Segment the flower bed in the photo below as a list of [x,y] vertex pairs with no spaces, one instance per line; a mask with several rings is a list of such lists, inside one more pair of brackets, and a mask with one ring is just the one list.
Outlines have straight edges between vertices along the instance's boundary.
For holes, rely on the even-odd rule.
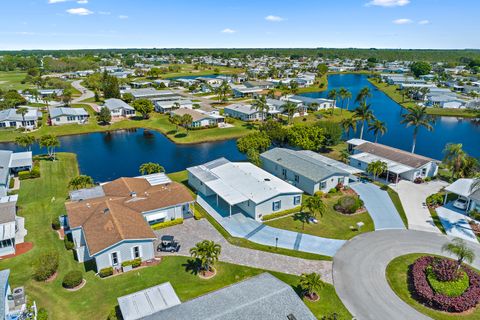
[[462,266],[462,271],[468,276],[469,282],[469,286],[461,295],[454,297],[450,297],[440,293],[435,292],[427,279],[428,269],[432,267],[435,261],[435,258],[430,256],[423,256],[415,261],[411,266],[410,271],[409,278],[413,292],[414,298],[415,298],[427,306],[438,310],[457,313],[466,311],[475,307],[480,301],[480,275],[470,268],[466,266]]

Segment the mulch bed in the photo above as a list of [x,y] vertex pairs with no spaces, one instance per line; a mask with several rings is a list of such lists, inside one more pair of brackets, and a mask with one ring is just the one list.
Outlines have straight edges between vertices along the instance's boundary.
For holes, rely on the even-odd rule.
[[65,288],[65,290],[70,291],[72,292],[77,291],[81,289],[85,286],[86,282],[87,282],[86,279],[83,279],[81,284],[76,287],[72,288]]
[[17,244],[15,247],[16,253],[14,254],[7,255],[0,257],[1,260],[15,257],[23,254],[29,251],[33,248],[33,243],[31,242],[23,242],[25,243]]
[[475,222],[476,221],[469,221],[470,227],[471,225],[472,230],[476,236],[480,236],[480,224]]
[[313,294],[309,295],[311,294],[306,294],[304,295],[305,299],[311,302],[315,302],[319,300],[320,298],[320,296],[318,294],[314,293]]
[[216,274],[217,273],[216,269],[212,267],[212,270],[207,271],[203,271],[199,273],[199,277],[203,279],[209,279],[213,278]]
[[54,281],[57,277],[58,276],[58,272],[55,272],[53,275],[46,280],[44,281],[47,283]]

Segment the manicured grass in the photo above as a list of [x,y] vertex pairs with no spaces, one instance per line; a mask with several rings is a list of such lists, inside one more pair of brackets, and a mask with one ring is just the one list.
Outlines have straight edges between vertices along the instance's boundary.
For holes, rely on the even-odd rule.
[[480,308],[477,307],[474,311],[462,314],[449,314],[444,312],[436,311],[425,306],[413,299],[409,291],[407,279],[409,266],[417,259],[427,254],[416,253],[398,257],[391,261],[387,267],[386,272],[386,278],[392,289],[401,299],[420,312],[434,319],[440,320],[461,319],[469,320],[480,319]]
[[398,212],[406,228],[408,229],[408,219],[400,199],[398,193],[392,189],[393,188],[388,187],[387,192],[394,205]]
[[[136,128],[144,128],[158,131],[166,135],[166,137],[178,144],[184,144],[214,141],[237,138],[247,134],[256,128],[255,124],[246,123],[239,120],[233,120],[234,127],[230,128],[215,128],[195,130],[189,130],[188,133],[180,126],[177,132],[176,126],[170,122],[167,115],[152,113],[150,119],[129,119],[116,122],[109,125],[98,125],[95,113],[89,105],[79,105],[73,105],[73,107],[83,107],[89,112],[90,116],[88,124],[71,124],[59,126],[52,126],[44,125],[40,128],[31,134],[37,138],[46,134],[54,134],[58,136],[79,134]],[[0,142],[14,141],[16,137],[25,133],[9,129],[0,130]]]
[[[344,215],[334,210],[333,207],[341,196],[336,195],[329,198],[323,198],[324,203],[328,207],[323,217],[317,216],[318,224],[312,223],[303,223],[297,219],[295,215],[290,216],[270,221],[264,223],[270,226],[277,228],[300,232],[317,236],[322,237],[338,239],[350,239],[361,233],[373,231],[374,229],[374,224],[368,213],[364,213],[351,215]],[[357,222],[363,222],[364,224],[360,231],[355,231],[351,230],[350,226],[357,227]]]
[[[115,307],[117,297],[165,282],[170,281],[181,300],[185,301],[263,272],[263,270],[224,263],[217,263],[217,275],[211,280],[202,280],[187,269],[189,265],[189,257],[166,257],[156,266],[140,269],[118,276],[105,279],[98,278],[90,269],[86,270],[86,266],[75,261],[71,252],[64,249],[64,245],[50,226],[52,218],[64,213],[64,205],[67,195],[67,184],[70,178],[79,174],[75,154],[58,153],[58,161],[41,160],[41,178],[22,181],[19,198],[19,215],[25,217],[28,234],[26,241],[34,242],[34,248],[24,255],[0,261],[0,269],[11,268],[10,282],[12,287],[25,286],[30,299],[36,301],[38,306],[47,309],[50,319],[105,319],[110,311]],[[33,281],[32,276],[31,264],[40,253],[53,250],[59,252],[60,260],[58,275],[54,281],[47,283]],[[327,285],[320,293],[323,301],[309,306],[318,317],[336,312],[347,316],[348,312],[336,295],[333,286]],[[87,283],[81,290],[74,292],[64,290],[61,283],[64,275],[71,270],[83,271]],[[299,281],[298,277],[276,273],[275,275],[295,287]]]
[[32,85],[28,84],[22,84],[21,81],[27,76],[26,72],[16,71],[0,71],[0,89],[4,91],[13,90],[21,90],[32,87]]
[[430,213],[430,214],[435,225],[443,234],[446,234],[446,231],[435,209],[429,207],[428,209]]
[[452,281],[442,281],[438,280],[434,272],[427,269],[427,279],[430,285],[435,292],[441,294],[451,297],[457,297],[463,294],[469,286],[469,277],[464,271],[460,271],[461,275],[458,280]]

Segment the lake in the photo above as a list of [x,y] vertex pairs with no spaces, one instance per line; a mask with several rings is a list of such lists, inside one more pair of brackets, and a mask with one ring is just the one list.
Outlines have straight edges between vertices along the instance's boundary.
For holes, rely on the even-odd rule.
[[[354,109],[353,102],[357,94],[363,87],[368,86],[372,92],[372,97],[367,100],[377,118],[385,122],[388,130],[384,136],[379,136],[378,142],[384,144],[405,150],[410,151],[412,144],[412,128],[407,128],[399,122],[402,120],[401,114],[407,112],[401,106],[369,82],[366,75],[354,74],[338,74],[328,76],[328,90],[344,87],[352,93],[352,98],[350,104],[350,110]],[[465,151],[472,156],[480,158],[480,119],[471,119],[451,117],[436,117],[436,122],[434,126],[434,130],[430,132],[423,128],[419,130],[415,152],[419,154],[438,159],[442,159],[443,155],[442,151],[447,143],[462,143]],[[317,98],[327,98],[328,91],[319,92],[305,93],[301,95]],[[365,128],[364,135],[364,139],[374,141],[374,135]],[[359,136],[360,125],[359,124],[356,136]],[[340,106],[340,102],[336,105]]]
[[[202,164],[220,157],[224,157],[232,161],[245,160],[245,156],[236,149],[236,140],[229,140],[216,142],[182,145],[176,145],[159,132],[140,129],[124,130],[105,133],[96,133],[59,137],[62,146],[56,150],[77,153],[78,162],[82,173],[92,176],[96,182],[106,182],[122,176],[128,177],[139,175],[138,169],[141,164],[147,162],[155,162],[161,164],[169,173],[183,170],[190,166]],[[26,151],[13,143],[1,143],[0,148],[16,151]],[[32,150],[35,154],[46,153],[45,149],[41,150],[36,144]]]

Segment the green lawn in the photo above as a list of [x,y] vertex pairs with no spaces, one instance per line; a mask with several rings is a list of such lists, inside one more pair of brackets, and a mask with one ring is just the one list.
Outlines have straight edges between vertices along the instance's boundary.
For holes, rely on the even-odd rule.
[[14,71],[0,71],[0,89],[4,91],[13,90],[22,90],[28,88],[32,87],[31,86],[30,84],[22,84],[21,81],[25,78],[26,74],[26,72]]
[[[333,196],[330,198],[324,198],[323,200],[327,207],[326,213],[322,217],[318,216],[318,224],[310,223],[304,225],[302,222],[297,220],[294,215],[265,222],[269,226],[277,228],[300,232],[317,236],[336,239],[350,239],[361,233],[373,231],[374,229],[374,224],[371,218],[367,212],[359,214],[349,215],[345,215],[335,211],[333,207],[340,197],[341,196]],[[360,231],[351,231],[350,226],[356,227],[357,222],[362,222],[365,224]],[[304,201],[306,198],[304,195]]]
[[[119,121],[106,126],[97,124],[95,113],[89,105],[73,105],[73,107],[83,107],[88,110],[90,117],[89,123],[84,125],[76,124],[71,124],[59,126],[54,126],[42,125],[42,127],[32,133],[37,138],[46,134],[54,134],[58,136],[79,134],[136,128],[144,128],[158,131],[166,135],[166,137],[178,144],[183,144],[222,140],[237,138],[245,135],[255,129],[255,125],[238,120],[233,120],[234,127],[230,128],[215,128],[195,130],[191,130],[187,133],[185,129],[181,128],[177,131],[175,126],[169,120],[167,115],[153,113],[149,119],[132,119]],[[1,129],[0,142],[14,141],[15,137],[25,134],[16,130],[6,129]]]
[[[93,271],[86,271],[84,265],[75,261],[72,253],[64,249],[63,241],[59,240],[56,233],[50,227],[52,218],[64,213],[64,202],[67,196],[67,183],[71,177],[79,175],[75,154],[59,153],[57,161],[41,160],[41,178],[22,181],[19,198],[19,215],[25,217],[28,234],[26,241],[34,242],[34,248],[26,254],[13,258],[0,261],[0,269],[11,268],[11,287],[25,286],[29,298],[36,301],[38,306],[48,310],[50,319],[106,319],[107,315],[116,306],[116,298],[169,280],[182,301],[190,299],[263,272],[262,270],[219,262],[217,266],[218,275],[209,281],[203,280],[187,271],[188,257],[167,257],[157,266],[140,269],[120,276],[105,279],[101,279],[95,276]],[[50,283],[37,282],[31,279],[31,264],[40,253],[53,250],[59,252],[60,260],[58,277]],[[322,299],[316,304],[307,303],[318,317],[336,312],[347,320],[349,314],[335,293],[333,286],[327,285],[320,293]],[[87,283],[84,288],[76,292],[68,292],[61,287],[62,278],[69,270],[79,270],[83,272]],[[294,287],[298,284],[299,277],[275,273],[275,275]]]
[[433,310],[421,304],[412,298],[408,288],[407,273],[409,267],[416,259],[427,254],[416,254],[411,254],[398,257],[391,261],[387,267],[386,272],[386,276],[389,283],[394,292],[403,300],[418,311],[421,312],[434,319],[440,320],[461,319],[467,320],[480,319],[480,308],[477,307],[473,312],[469,312],[462,314],[450,314],[443,312]]
[[398,193],[392,189],[393,188],[388,187],[387,192],[394,205],[398,212],[406,228],[408,229],[408,219],[400,199]]

